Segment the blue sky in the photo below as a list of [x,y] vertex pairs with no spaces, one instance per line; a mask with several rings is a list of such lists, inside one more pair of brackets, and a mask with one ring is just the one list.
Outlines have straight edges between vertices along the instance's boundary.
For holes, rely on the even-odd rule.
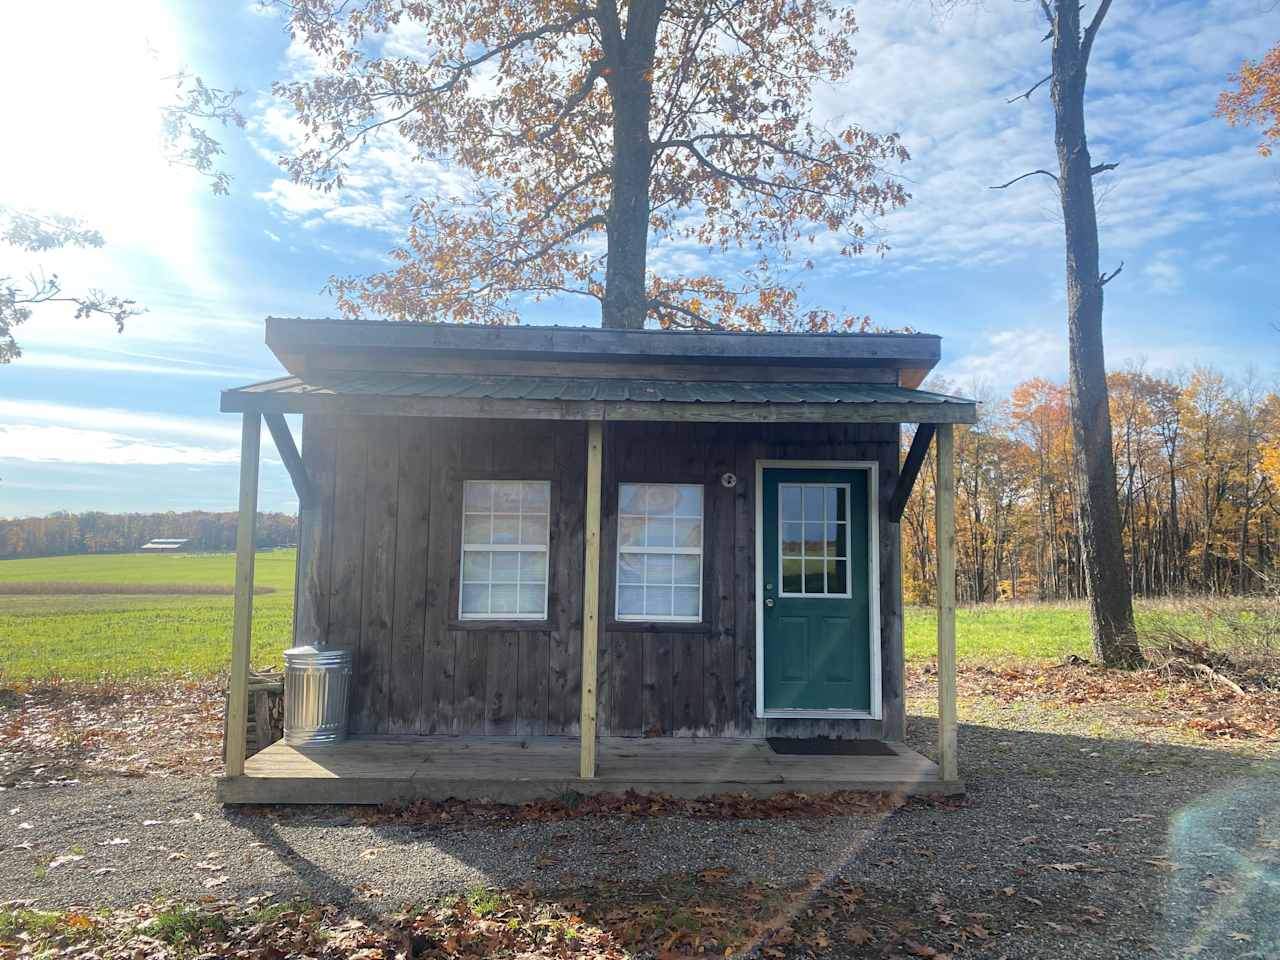
[[[107,236],[107,248],[31,259],[3,250],[3,274],[22,275],[38,265],[61,276],[71,290],[94,285],[137,298],[150,309],[119,334],[102,319],[73,320],[63,308],[44,307],[18,334],[26,355],[0,372],[0,517],[70,510],[234,509],[239,421],[217,412],[219,390],[280,373],[262,341],[265,315],[328,315],[327,276],[374,271],[402,233],[410,199],[448,172],[413,163],[409,151],[388,136],[355,159],[351,189],[322,195],[290,184],[273,160],[297,138],[288,110],[269,97],[271,80],[306,75],[315,64],[253,0],[223,3],[138,1],[127,4],[49,2],[8,12],[10,35],[28,38],[0,62],[0,78],[18,148],[0,152],[0,203],[83,216]],[[808,285],[807,300],[944,336],[942,375],[962,391],[1001,393],[1028,376],[1063,377],[1066,353],[1061,232],[1051,183],[1039,177],[997,193],[988,186],[1054,162],[1050,109],[1046,97],[1006,104],[1043,74],[1048,53],[1033,3],[992,0],[938,19],[926,0],[860,2],[859,61],[850,84],[820,92],[818,115],[901,132],[914,158],[903,168],[913,202],[878,225],[893,249],[884,257],[825,261]],[[1280,35],[1280,12],[1270,0],[1169,3],[1118,0],[1095,49],[1088,107],[1093,159],[1122,163],[1105,181],[1100,207],[1104,266],[1126,265],[1107,293],[1108,361],[1166,371],[1205,363],[1272,382],[1280,371],[1280,282],[1275,267],[1280,161],[1257,156],[1255,131],[1228,129],[1212,116],[1216,95],[1244,56],[1259,56]],[[167,167],[156,149],[156,111],[166,89],[159,78],[180,61],[215,83],[244,89],[249,129],[225,134],[233,196],[216,199],[192,172]],[[287,477],[267,445],[260,502],[264,509],[296,509]],[[530,309],[529,322],[599,323],[576,302]]]

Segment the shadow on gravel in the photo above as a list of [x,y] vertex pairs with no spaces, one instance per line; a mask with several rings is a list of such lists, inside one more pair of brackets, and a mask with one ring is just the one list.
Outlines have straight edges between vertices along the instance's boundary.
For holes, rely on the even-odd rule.
[[[960,729],[961,769],[970,793],[960,802],[913,801],[883,819],[865,818],[858,842],[832,849],[793,909],[769,921],[796,928],[794,946],[820,948],[824,956],[870,957],[884,952],[889,934],[870,919],[893,914],[926,947],[978,957],[1105,956],[1185,956],[1247,958],[1280,956],[1280,763],[1223,750],[1116,739],[1012,730],[968,724]],[[339,832],[354,821],[374,829],[385,846],[430,842],[444,856],[483,871],[487,836],[517,822],[492,818],[415,822],[410,814],[369,821],[358,808],[298,808],[232,817],[280,856],[302,883],[333,903],[336,895],[355,906],[361,886],[296,853],[277,831],[276,823],[310,823]],[[907,741],[927,752],[936,740],[936,722],[913,716]],[[730,882],[770,882],[766,863],[738,872]],[[533,888],[553,886],[536,868],[526,879]],[[599,881],[576,896],[590,898]]]
[[[960,726],[960,768],[970,792],[951,820],[910,805],[884,825],[901,836],[931,837],[934,857],[924,869],[909,870],[918,892],[971,890],[975,885],[1002,892],[988,899],[999,916],[1001,903],[1015,908],[1007,922],[1024,929],[1022,946],[1006,940],[1009,957],[1042,955],[1054,943],[1075,953],[1091,941],[1099,954],[1253,958],[1280,956],[1280,758],[1273,743],[1235,741],[1231,750],[1014,730],[969,724]],[[927,752],[936,744],[936,721],[913,716],[907,740]],[[889,847],[882,833],[863,858],[872,862]]]

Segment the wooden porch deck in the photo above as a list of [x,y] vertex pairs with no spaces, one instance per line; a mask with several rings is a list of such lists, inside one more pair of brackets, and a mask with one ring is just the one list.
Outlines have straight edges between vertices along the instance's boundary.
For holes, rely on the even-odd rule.
[[936,764],[901,743],[889,744],[895,756],[800,756],[775,754],[765,741],[748,739],[599,738],[596,777],[579,778],[580,740],[568,737],[484,738],[438,737],[356,737],[340,744],[297,748],[279,741],[245,761],[244,775],[219,779],[218,796],[223,803],[316,803],[371,804],[410,799],[483,799],[514,803],[555,796],[569,790],[585,793],[617,793],[631,790],[685,797],[746,793],[756,796],[792,791],[814,794],[841,791],[899,792],[909,794],[956,794],[964,791],[961,780],[944,781]]

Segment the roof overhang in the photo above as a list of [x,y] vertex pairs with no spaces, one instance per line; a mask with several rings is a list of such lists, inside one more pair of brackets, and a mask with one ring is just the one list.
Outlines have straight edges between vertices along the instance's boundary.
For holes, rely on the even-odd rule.
[[629,330],[539,325],[504,326],[374,321],[321,320],[273,317],[266,320],[266,342],[289,372],[302,377],[318,369],[362,369],[424,372],[443,361],[478,361],[504,365],[514,361],[588,362],[618,366],[694,365],[744,368],[880,368],[908,371],[914,387],[940,359],[940,338],[934,335],[893,333],[767,333],[712,331]]
[[628,380],[607,378],[374,373],[347,371],[283,378],[222,392],[223,412],[346,414],[463,418],[715,422],[858,422],[973,423],[977,414],[975,401],[887,384]]

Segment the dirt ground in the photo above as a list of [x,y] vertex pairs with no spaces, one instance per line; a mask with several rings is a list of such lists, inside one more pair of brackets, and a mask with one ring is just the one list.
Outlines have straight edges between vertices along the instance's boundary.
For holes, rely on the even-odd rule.
[[[1197,721],[1208,707],[1179,704],[1181,722],[1168,722],[1168,692],[1119,691],[1111,700],[1076,696],[1092,682],[1087,672],[1039,679],[978,673],[962,676],[961,769],[969,788],[963,801],[914,801],[842,814],[751,817],[753,811],[670,807],[662,817],[616,809],[592,817],[547,808],[531,816],[459,809],[396,815],[345,808],[256,811],[223,810],[213,798],[209,741],[199,750],[112,736],[113,726],[138,722],[139,701],[103,703],[78,747],[56,732],[55,710],[29,690],[0,704],[0,729],[6,736],[0,771],[0,900],[22,909],[72,911],[80,938],[98,936],[101,955],[130,955],[125,939],[109,939],[102,909],[111,906],[116,927],[167,898],[225,912],[294,899],[336,908],[276,918],[279,929],[321,924],[328,947],[367,956],[454,954],[614,956],[629,952],[665,957],[751,952],[766,957],[1280,957],[1280,763],[1260,705],[1218,704],[1234,718],[1229,728]],[[909,743],[930,753],[936,736],[926,672],[913,675]],[[43,719],[39,740],[14,715],[22,709]],[[562,915],[561,942],[551,950],[546,917]],[[81,704],[71,711],[83,727],[93,712]],[[189,711],[194,694],[185,690],[173,702]],[[476,890],[499,898],[480,911]],[[469,891],[462,908],[437,905]]]

